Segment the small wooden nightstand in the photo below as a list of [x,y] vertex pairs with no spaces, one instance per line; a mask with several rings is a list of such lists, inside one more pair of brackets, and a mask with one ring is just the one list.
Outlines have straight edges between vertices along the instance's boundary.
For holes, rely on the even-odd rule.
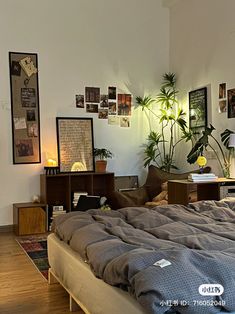
[[17,235],[25,235],[43,233],[47,232],[48,228],[47,225],[47,206],[46,204],[38,203],[15,203],[17,204],[13,204],[13,225],[14,233]]

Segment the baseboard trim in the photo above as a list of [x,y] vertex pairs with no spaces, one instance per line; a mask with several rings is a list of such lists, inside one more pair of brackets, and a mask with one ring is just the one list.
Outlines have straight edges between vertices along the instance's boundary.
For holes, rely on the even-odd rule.
[[0,226],[0,233],[5,232],[13,232],[13,225],[7,225],[3,226]]

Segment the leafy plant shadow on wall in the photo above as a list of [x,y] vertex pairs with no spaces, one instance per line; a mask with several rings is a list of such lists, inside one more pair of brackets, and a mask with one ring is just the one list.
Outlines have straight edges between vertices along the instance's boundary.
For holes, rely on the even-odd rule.
[[[151,122],[150,125],[150,132],[147,139],[147,143],[144,146],[145,159],[144,165],[145,167],[153,163],[159,168],[168,172],[169,172],[173,169],[178,169],[175,163],[175,150],[178,144],[183,140],[187,141],[192,140],[193,134],[191,130],[187,127],[187,123],[185,117],[186,114],[180,106],[177,99],[178,90],[176,88],[176,77],[174,73],[165,73],[163,76],[163,81],[159,93],[155,99],[150,96],[136,97],[136,108],[141,108],[143,112],[147,115],[149,121],[151,120],[150,117],[154,118],[154,131],[151,127]],[[159,110],[153,109],[156,104]],[[178,130],[180,134],[178,137]]]

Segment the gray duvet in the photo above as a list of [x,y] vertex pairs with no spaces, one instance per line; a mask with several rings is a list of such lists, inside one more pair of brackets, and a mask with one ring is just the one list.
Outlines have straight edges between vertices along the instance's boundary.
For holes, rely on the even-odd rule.
[[[129,291],[145,309],[147,313],[161,314],[166,313],[211,314],[223,311],[235,311],[235,201],[201,201],[188,206],[176,205],[167,205],[150,209],[139,207],[124,208],[116,211],[89,210],[85,212],[74,212],[56,217],[53,224],[53,229],[56,234],[82,256],[84,260],[88,262],[95,275],[111,285],[118,286]],[[223,295],[209,296],[200,294],[198,289],[201,284],[221,284],[224,288]],[[164,262],[161,266],[154,264],[160,261]]]

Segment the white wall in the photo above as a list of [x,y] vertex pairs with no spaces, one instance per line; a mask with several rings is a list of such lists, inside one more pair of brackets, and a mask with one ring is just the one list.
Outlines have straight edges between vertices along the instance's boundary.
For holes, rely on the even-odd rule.
[[[219,83],[227,82],[227,89],[235,88],[235,78],[234,74],[235,62],[235,25],[234,20],[235,4],[235,0],[179,0],[174,3],[170,10],[170,69],[178,74],[178,86],[181,91],[181,99],[188,111],[188,92],[199,87],[209,86],[211,90],[211,99],[209,105],[209,121],[216,129],[216,137],[219,138],[219,133],[227,128],[231,129],[235,132],[235,119],[227,119],[227,113],[218,113],[218,91]],[[217,162],[211,160],[207,163],[212,165],[216,173],[220,174]],[[186,150],[178,155],[178,159],[185,160],[185,156],[189,150]]]
[[[55,116],[95,116],[86,114],[83,109],[76,109],[74,103],[75,95],[84,92],[84,86],[100,86],[102,92],[106,92],[108,86],[117,86],[119,92],[133,93],[134,97],[146,93],[153,93],[158,90],[162,74],[168,70],[169,60],[169,26],[168,9],[161,6],[161,0],[98,0],[23,0],[0,0],[0,67],[1,71],[0,88],[0,207],[0,225],[12,224],[12,203],[30,201],[32,196],[39,193],[39,174],[43,172],[43,164],[47,154],[57,155]],[[19,52],[33,52],[38,53],[39,70],[39,84],[41,127],[42,164],[34,165],[12,165],[12,144],[10,98],[9,70],[8,51]],[[135,111],[132,117],[130,129],[108,126],[107,122],[94,118],[94,135],[96,147],[106,147],[115,153],[115,158],[109,161],[109,170],[114,171],[116,175],[143,174],[143,160],[141,144],[145,141],[146,135],[145,121],[140,111]]]

